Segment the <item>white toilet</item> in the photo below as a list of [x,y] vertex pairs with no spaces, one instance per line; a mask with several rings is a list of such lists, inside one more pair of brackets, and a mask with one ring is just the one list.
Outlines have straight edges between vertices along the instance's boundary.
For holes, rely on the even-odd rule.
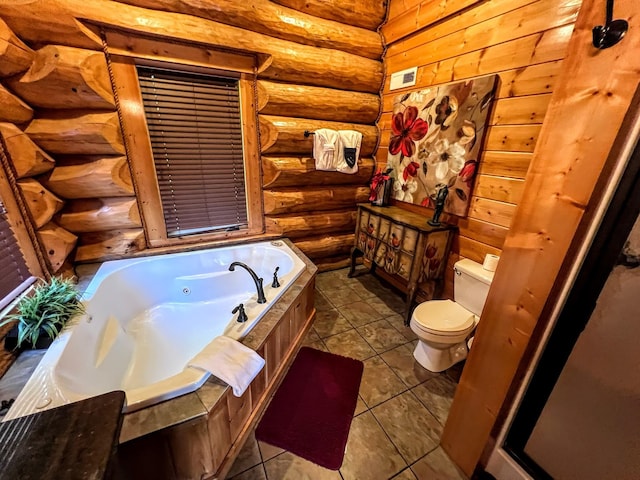
[[426,369],[433,372],[441,372],[467,357],[468,349],[466,340],[473,331],[476,326],[485,303],[494,272],[485,270],[482,265],[468,259],[464,259],[454,264],[454,301],[448,300],[433,300],[422,303],[415,308],[410,321],[410,326],[413,332],[420,338],[414,352],[415,359]]

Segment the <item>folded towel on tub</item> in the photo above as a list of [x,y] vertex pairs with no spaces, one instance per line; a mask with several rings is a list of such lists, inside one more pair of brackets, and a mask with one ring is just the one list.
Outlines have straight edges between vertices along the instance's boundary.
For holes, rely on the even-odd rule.
[[241,397],[252,381],[265,365],[265,360],[254,351],[235,340],[225,336],[219,336],[212,341],[187,364],[187,365],[207,371],[225,382],[232,387],[234,396]]

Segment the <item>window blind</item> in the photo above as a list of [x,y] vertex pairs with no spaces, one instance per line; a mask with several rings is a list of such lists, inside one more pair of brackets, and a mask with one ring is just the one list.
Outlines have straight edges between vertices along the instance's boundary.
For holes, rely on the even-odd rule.
[[2,254],[0,257],[0,310],[6,306],[29,285],[35,280],[31,275],[28,269],[24,258],[8,221],[4,205],[0,202],[0,243],[2,250]]
[[167,233],[171,237],[220,230],[229,230],[247,227],[247,210],[245,188],[243,149],[238,80],[231,78],[221,78],[189,73],[170,71],[137,66],[146,119],[148,126]]

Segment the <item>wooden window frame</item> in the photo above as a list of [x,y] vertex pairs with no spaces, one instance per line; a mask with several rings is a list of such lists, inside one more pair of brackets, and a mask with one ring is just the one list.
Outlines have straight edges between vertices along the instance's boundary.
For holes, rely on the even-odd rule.
[[[6,211],[6,218],[15,238],[19,248],[22,253],[27,268],[32,277],[30,281],[29,285],[25,285],[24,290],[18,294],[10,301],[0,309],[0,317],[12,309],[15,303],[25,291],[28,291],[30,285],[36,282],[38,278],[48,278],[50,274],[43,264],[36,250],[38,246],[34,244],[34,240],[28,231],[26,222],[30,220],[24,218],[15,195],[14,188],[12,188],[11,179],[13,175],[7,172],[4,163],[0,167],[0,198]],[[4,150],[4,146],[0,144],[0,148]],[[6,152],[0,152],[1,156]]]
[[[177,44],[142,38],[131,38],[117,32],[108,32],[106,35],[113,77],[118,96],[124,137],[128,147],[129,160],[148,247],[164,247],[241,238],[263,234],[265,230],[261,181],[261,166],[258,136],[255,86],[257,67],[257,57],[250,55],[212,50],[197,46]],[[224,72],[233,72],[241,74],[238,82],[240,99],[244,166],[248,228],[233,231],[213,232],[168,237],[162,209],[162,204],[136,66],[148,66],[180,71],[218,76],[224,76]]]

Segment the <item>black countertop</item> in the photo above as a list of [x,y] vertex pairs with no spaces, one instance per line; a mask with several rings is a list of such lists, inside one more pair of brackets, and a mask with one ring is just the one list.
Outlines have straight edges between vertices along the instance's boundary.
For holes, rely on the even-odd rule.
[[109,474],[110,462],[115,451],[122,421],[121,413],[125,399],[124,392],[116,391],[34,414],[0,423],[0,480],[23,480],[62,479],[66,480],[103,479]]

